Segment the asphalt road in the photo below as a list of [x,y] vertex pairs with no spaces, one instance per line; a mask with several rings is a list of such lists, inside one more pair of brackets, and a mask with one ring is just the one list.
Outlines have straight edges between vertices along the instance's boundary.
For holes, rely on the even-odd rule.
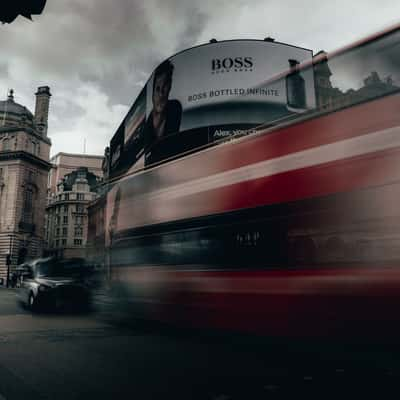
[[382,352],[373,348],[325,347],[298,346],[291,343],[271,343],[267,339],[203,333],[157,326],[141,325],[122,326],[113,324],[94,311],[78,314],[33,314],[16,305],[14,290],[0,289],[0,400],[33,399],[206,399],[212,400],[302,398],[344,398],[355,396],[373,395],[377,398],[396,398],[400,390],[400,370],[395,348]]

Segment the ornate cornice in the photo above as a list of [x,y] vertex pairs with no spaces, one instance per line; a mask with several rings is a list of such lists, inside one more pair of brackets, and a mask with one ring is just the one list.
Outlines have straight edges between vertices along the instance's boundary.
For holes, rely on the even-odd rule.
[[[67,204],[69,205],[74,204],[81,204],[85,206],[87,206],[90,202],[92,200],[82,200],[73,199],[69,200],[56,200],[52,201],[46,205],[46,210],[48,210],[56,207],[57,206],[61,206]],[[71,193],[78,193],[76,192],[68,192]]]
[[53,160],[60,156],[74,157],[87,158],[92,158],[96,159],[103,158],[105,157],[103,155],[89,154],[76,153],[59,152],[52,157],[52,161]]
[[48,171],[51,169],[51,164],[47,161],[43,160],[32,154],[28,153],[24,151],[3,151],[1,152],[0,153],[0,161],[16,160],[20,160],[28,162],[36,165]]

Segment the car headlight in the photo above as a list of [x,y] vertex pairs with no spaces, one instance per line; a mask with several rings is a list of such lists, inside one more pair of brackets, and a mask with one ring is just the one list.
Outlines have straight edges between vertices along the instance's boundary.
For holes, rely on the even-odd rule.
[[50,286],[45,285],[41,284],[40,285],[38,290],[41,292],[48,291],[46,290],[50,289]]

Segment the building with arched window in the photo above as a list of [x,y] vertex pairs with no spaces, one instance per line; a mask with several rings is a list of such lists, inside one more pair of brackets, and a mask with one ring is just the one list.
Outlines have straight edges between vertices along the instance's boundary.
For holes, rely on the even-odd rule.
[[79,167],[73,171],[65,175],[59,182],[55,193],[52,192],[46,210],[46,255],[53,255],[67,258],[74,257],[85,257],[86,253],[86,248],[88,225],[88,205],[96,199],[98,195],[97,192],[101,186],[102,178],[89,171],[89,167]]
[[28,109],[14,100],[14,92],[11,90],[6,101],[0,101],[0,280],[6,281],[7,273],[7,259],[11,261],[10,271],[27,259],[37,257],[42,254],[44,238],[44,226],[47,189],[47,176],[50,169],[49,156],[51,142],[47,135],[49,105],[51,96],[49,86],[38,87],[36,94],[35,114],[31,113]]

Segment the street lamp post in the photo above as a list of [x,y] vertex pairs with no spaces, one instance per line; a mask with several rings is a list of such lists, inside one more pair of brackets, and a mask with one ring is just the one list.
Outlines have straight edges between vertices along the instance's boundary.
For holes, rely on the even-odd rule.
[[8,252],[6,261],[7,267],[7,276],[6,285],[7,289],[9,287],[10,275],[10,267],[12,260],[12,243],[13,237],[14,236],[10,235],[9,250],[9,254]]

